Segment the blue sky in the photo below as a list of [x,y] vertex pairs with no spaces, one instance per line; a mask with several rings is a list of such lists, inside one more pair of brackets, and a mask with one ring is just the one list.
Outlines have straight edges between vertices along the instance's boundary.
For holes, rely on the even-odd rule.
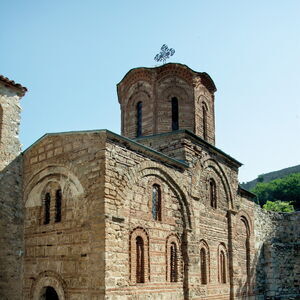
[[45,133],[50,132],[105,128],[120,134],[120,111],[117,99],[116,85],[129,69],[141,66],[152,67],[156,64],[153,58],[164,42],[177,51],[170,61],[186,64],[195,70],[209,73],[217,86],[216,101],[216,146],[243,163],[239,174],[240,181],[252,180],[259,174],[299,164],[300,134],[300,1],[295,0],[235,1],[228,0],[196,1],[150,1],[50,0],[10,1],[2,1],[0,15],[0,42],[1,66],[0,73],[26,86],[29,90],[22,102],[21,140],[25,149]]

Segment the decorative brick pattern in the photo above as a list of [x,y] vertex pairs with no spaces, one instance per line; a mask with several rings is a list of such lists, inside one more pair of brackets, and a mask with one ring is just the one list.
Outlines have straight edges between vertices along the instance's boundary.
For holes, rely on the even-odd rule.
[[[137,132],[137,118],[136,107],[137,103],[141,102],[143,107],[142,112],[142,135],[145,136],[173,131],[177,127],[172,127],[172,99],[176,98],[178,102],[178,129],[187,129],[202,137],[213,145],[215,140],[214,101],[213,90],[208,86],[202,83],[203,73],[198,73],[181,64],[168,64],[161,67],[150,69],[135,69],[129,72],[118,85],[118,91],[119,101],[121,105],[122,135],[132,138],[138,137]],[[205,117],[203,111],[203,107],[205,107]]]

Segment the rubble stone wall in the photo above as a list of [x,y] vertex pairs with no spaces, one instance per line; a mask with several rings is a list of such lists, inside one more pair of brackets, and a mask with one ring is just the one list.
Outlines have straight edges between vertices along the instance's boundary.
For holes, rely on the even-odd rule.
[[300,295],[300,226],[300,212],[290,213],[284,213],[266,212],[256,205],[255,210],[255,231],[256,271],[256,281],[255,283],[257,295],[268,297],[267,299],[299,299]]
[[19,156],[21,147],[18,135],[19,135],[20,113],[21,109],[19,105],[20,97],[17,90],[0,82],[0,298],[4,300],[19,300],[21,297],[21,284],[23,245],[23,216],[22,193],[22,179],[21,175],[22,157]]

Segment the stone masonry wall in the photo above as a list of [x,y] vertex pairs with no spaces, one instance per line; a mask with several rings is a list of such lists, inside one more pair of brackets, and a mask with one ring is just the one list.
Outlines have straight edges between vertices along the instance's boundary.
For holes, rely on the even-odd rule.
[[[109,142],[106,147],[106,171],[105,194],[106,234],[106,299],[184,299],[183,278],[184,273],[182,257],[180,253],[184,224],[182,213],[178,197],[178,193],[169,179],[160,169],[164,167],[144,156],[130,151],[118,144]],[[178,247],[178,282],[169,282],[168,278],[165,259],[168,241],[174,241]],[[137,235],[142,236],[145,244],[145,283],[137,283],[135,264],[136,253],[135,246],[135,239]],[[151,212],[151,198],[153,184],[157,184],[161,187],[163,208],[161,214],[161,221],[153,220]]]
[[[242,299],[252,292],[251,277],[253,273],[252,261],[254,261],[253,202],[237,196],[237,169],[225,160],[191,143],[186,146],[191,166],[185,170],[176,169],[137,152],[131,150],[116,142],[108,141],[106,148],[105,196],[106,234],[106,299],[230,299],[234,296]],[[179,246],[180,254],[178,258],[179,278],[178,282],[170,282],[168,272],[168,239],[173,236]],[[144,260],[146,270],[144,283],[137,283],[134,259],[136,255],[134,243],[136,235],[144,239],[146,252]],[[162,220],[154,220],[152,214],[152,184],[158,184],[162,192]],[[202,246],[207,250],[207,284],[201,282],[200,253]],[[209,178],[214,178],[217,186],[217,208],[211,207],[209,192]],[[224,282],[221,281],[219,256],[222,251],[225,255],[226,270]],[[249,234],[249,250],[244,246]]]
[[20,152],[19,132],[20,114],[21,109],[19,105],[20,95],[18,90],[11,86],[5,84],[0,81],[0,298],[4,300],[19,300],[21,297],[21,284],[23,245],[23,217],[22,192],[22,183],[21,172],[22,158],[19,156]]
[[[104,234],[104,209],[103,205],[104,169],[104,134],[99,133],[48,135],[24,153],[24,199],[26,208],[25,229],[24,283],[23,281],[24,299],[40,299],[44,286],[52,286],[58,294],[60,300],[99,299],[104,299]],[[56,222],[55,217],[56,206],[55,193],[57,189],[61,190],[62,197],[61,208],[61,221]],[[49,224],[45,224],[45,193],[51,194]]]
[[256,205],[255,210],[255,234],[256,240],[255,244],[256,258],[256,294],[262,297],[258,299],[299,299],[300,297],[300,234],[300,212],[290,213],[284,213],[266,212]]

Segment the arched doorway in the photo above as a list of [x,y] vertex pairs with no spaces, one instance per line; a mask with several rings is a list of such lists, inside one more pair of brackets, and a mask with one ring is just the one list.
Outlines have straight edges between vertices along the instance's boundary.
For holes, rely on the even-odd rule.
[[50,286],[46,286],[48,287],[44,287],[41,293],[40,300],[59,300],[58,294],[56,292],[54,288]]

